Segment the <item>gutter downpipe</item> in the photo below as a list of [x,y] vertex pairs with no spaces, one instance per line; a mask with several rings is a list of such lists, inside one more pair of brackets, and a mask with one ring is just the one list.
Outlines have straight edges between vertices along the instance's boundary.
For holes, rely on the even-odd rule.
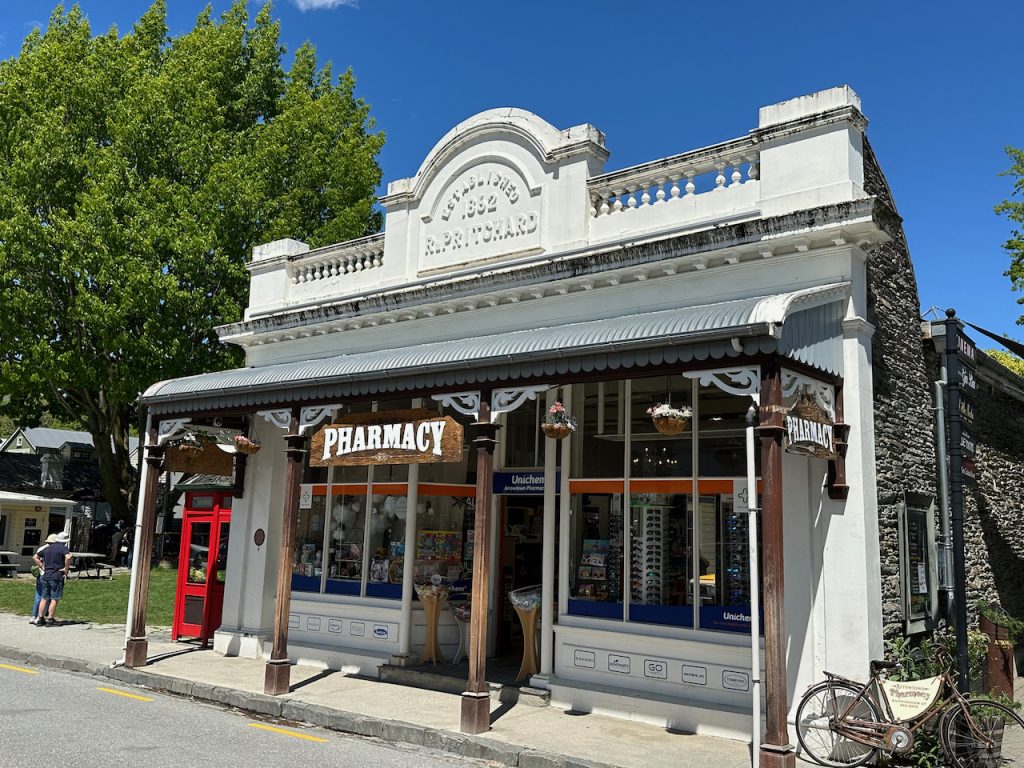
[[[133,541],[132,568],[131,567],[123,652],[120,660],[113,664],[120,667],[125,661],[125,653],[131,633],[132,618],[134,614],[135,590],[138,578],[138,571],[140,560],[141,539],[143,510],[145,505],[145,491],[150,470],[146,457],[149,437],[152,427],[152,413],[147,415],[145,434],[141,436],[139,458],[141,464],[139,485],[140,491],[138,495],[135,526]],[[149,568],[149,560],[147,556],[145,565]]]
[[752,767],[757,768],[760,759],[761,743],[761,710],[760,641],[760,603],[759,596],[760,582],[758,566],[758,528],[757,515],[759,511],[756,478],[754,425],[756,410],[755,405],[751,404],[746,415],[746,455],[748,510],[748,552],[750,576],[750,584],[752,691]]
[[940,560],[939,588],[943,594],[943,613],[948,619],[952,614],[952,549],[947,456],[945,421],[945,399],[944,390],[947,378],[944,356],[942,356],[940,381],[934,382],[935,414],[935,433],[938,474],[938,490],[940,509],[940,534],[939,538]]

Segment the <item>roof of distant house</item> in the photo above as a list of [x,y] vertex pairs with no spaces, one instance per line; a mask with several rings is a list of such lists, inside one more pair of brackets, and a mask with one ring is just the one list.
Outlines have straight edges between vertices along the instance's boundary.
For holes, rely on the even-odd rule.
[[[13,453],[0,453],[0,488],[21,492],[31,492],[38,490],[48,493],[53,493],[53,489],[44,489],[40,487],[42,457],[38,455]],[[84,492],[87,497],[100,493],[101,483],[98,465],[92,462],[69,462],[64,466],[62,475],[63,493],[72,495]]]
[[[52,449],[60,449],[64,444],[69,444],[73,447],[83,447],[92,448],[94,443],[91,435],[87,432],[40,427],[23,429],[22,432],[28,441],[37,449],[47,448]],[[137,449],[139,441],[138,437],[129,437],[128,442],[129,451],[133,452]],[[7,441],[0,441],[0,449],[4,448]]]
[[0,490],[0,501],[12,503],[57,504],[68,504],[68,499],[50,496],[42,496],[34,494],[21,493],[11,492]]

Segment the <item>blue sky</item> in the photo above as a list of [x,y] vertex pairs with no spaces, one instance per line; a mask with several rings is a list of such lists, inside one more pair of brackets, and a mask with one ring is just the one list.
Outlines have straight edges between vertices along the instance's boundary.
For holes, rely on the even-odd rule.
[[[1024,3],[1014,2],[809,2],[658,3],[449,0],[278,0],[273,6],[289,51],[308,39],[338,71],[350,65],[387,141],[380,158],[385,180],[413,175],[431,146],[457,122],[484,109],[509,105],[531,110],[560,129],[586,122],[604,131],[611,154],[607,171],[739,136],[756,126],[757,107],[836,85],[848,84],[861,95],[870,137],[903,217],[918,280],[922,308],[954,306],[967,321],[1022,340],[1024,329],[1014,323],[1024,311],[1004,274],[1010,261],[1001,246],[1010,234],[1010,223],[992,208],[1012,193],[1012,180],[998,174],[1010,164],[1002,148],[1009,143],[1024,149],[1024,109],[1017,35],[1024,21]],[[3,1],[0,19],[0,58],[15,55],[27,31],[49,18],[51,3]],[[147,0],[80,0],[96,33],[114,24],[125,32],[149,5]],[[203,0],[168,0],[171,34],[191,28]],[[230,3],[216,0],[211,5],[219,13]]]

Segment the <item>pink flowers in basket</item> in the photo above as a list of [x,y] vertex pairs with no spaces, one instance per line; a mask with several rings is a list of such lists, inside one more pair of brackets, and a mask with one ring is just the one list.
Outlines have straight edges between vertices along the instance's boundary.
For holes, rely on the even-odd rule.
[[548,410],[544,421],[541,425],[541,429],[547,437],[558,439],[563,439],[576,430],[577,424],[576,419],[568,414],[562,402],[556,401]]
[[575,418],[569,415],[561,401],[557,401],[549,408],[545,419],[545,423],[550,424],[564,425],[568,426],[570,430],[575,431],[577,423]]

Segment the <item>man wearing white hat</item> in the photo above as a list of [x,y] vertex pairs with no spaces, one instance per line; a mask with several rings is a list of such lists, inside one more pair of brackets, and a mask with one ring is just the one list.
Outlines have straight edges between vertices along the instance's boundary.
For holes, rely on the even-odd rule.
[[[41,581],[42,570],[39,565],[33,564],[31,571],[35,579],[35,594],[30,623],[34,625],[38,623],[39,606],[42,601],[41,588],[42,590]],[[42,545],[37,549],[35,554],[38,555],[44,551],[48,545],[56,543],[56,533],[51,533]]]
[[33,556],[34,562],[42,569],[41,584],[41,602],[36,626],[46,626],[47,622],[53,623],[57,605],[62,596],[66,576],[69,570],[72,557],[67,545],[70,539],[66,532],[57,533],[55,542]]

